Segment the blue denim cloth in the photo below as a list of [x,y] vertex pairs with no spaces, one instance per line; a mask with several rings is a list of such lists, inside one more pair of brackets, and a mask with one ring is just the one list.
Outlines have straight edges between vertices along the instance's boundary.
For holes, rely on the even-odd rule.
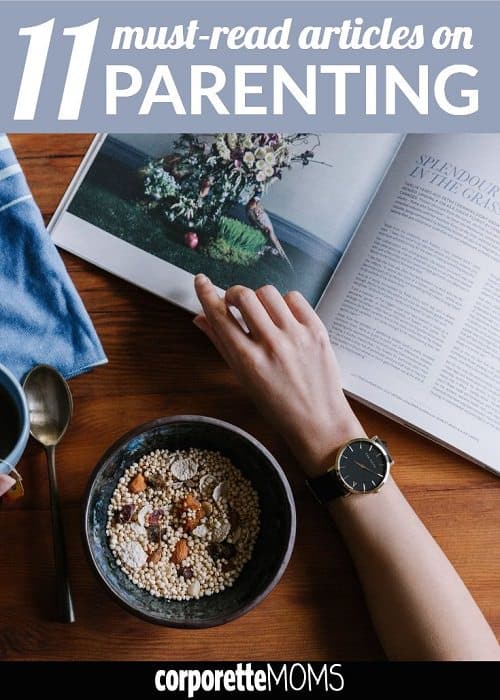
[[0,362],[9,368],[20,381],[35,364],[47,364],[55,366],[67,379],[108,361],[91,321],[55,247],[46,230],[39,210],[33,199],[24,176],[6,136],[0,134]]

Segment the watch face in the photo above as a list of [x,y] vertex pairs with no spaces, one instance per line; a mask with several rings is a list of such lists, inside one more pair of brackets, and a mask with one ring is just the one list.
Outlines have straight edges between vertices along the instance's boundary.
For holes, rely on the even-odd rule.
[[388,472],[388,462],[385,454],[382,449],[372,442],[365,439],[360,439],[349,442],[339,456],[337,467],[338,473],[343,484],[349,491],[357,493],[366,493],[376,490],[383,484]]

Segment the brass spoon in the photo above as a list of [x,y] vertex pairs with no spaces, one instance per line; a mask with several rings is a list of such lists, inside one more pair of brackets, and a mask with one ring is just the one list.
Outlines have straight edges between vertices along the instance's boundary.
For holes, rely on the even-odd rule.
[[40,365],[33,368],[27,376],[23,384],[27,399],[30,417],[30,431],[33,438],[43,445],[47,456],[54,552],[58,604],[61,617],[65,622],[71,623],[75,621],[75,617],[69,581],[63,524],[57,482],[55,464],[55,449],[65,433],[72,417],[73,405],[71,393],[67,383],[57,370],[47,365]]

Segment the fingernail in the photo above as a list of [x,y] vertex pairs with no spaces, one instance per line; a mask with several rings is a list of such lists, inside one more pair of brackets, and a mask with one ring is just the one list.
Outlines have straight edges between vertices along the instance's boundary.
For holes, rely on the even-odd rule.
[[204,274],[202,273],[198,273],[195,278],[195,281],[203,283],[209,281],[208,277]]

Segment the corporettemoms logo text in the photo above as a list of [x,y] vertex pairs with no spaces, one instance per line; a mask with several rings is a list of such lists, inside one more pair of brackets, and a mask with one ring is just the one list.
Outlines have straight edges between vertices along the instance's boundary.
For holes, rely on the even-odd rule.
[[160,669],[155,673],[154,682],[155,689],[160,692],[184,692],[188,698],[193,698],[197,692],[271,692],[275,690],[291,692],[322,690],[328,692],[338,692],[344,689],[344,680],[340,663],[317,666],[306,663],[283,664],[279,665],[269,663],[254,669],[251,663],[238,663],[235,668],[225,669]]

